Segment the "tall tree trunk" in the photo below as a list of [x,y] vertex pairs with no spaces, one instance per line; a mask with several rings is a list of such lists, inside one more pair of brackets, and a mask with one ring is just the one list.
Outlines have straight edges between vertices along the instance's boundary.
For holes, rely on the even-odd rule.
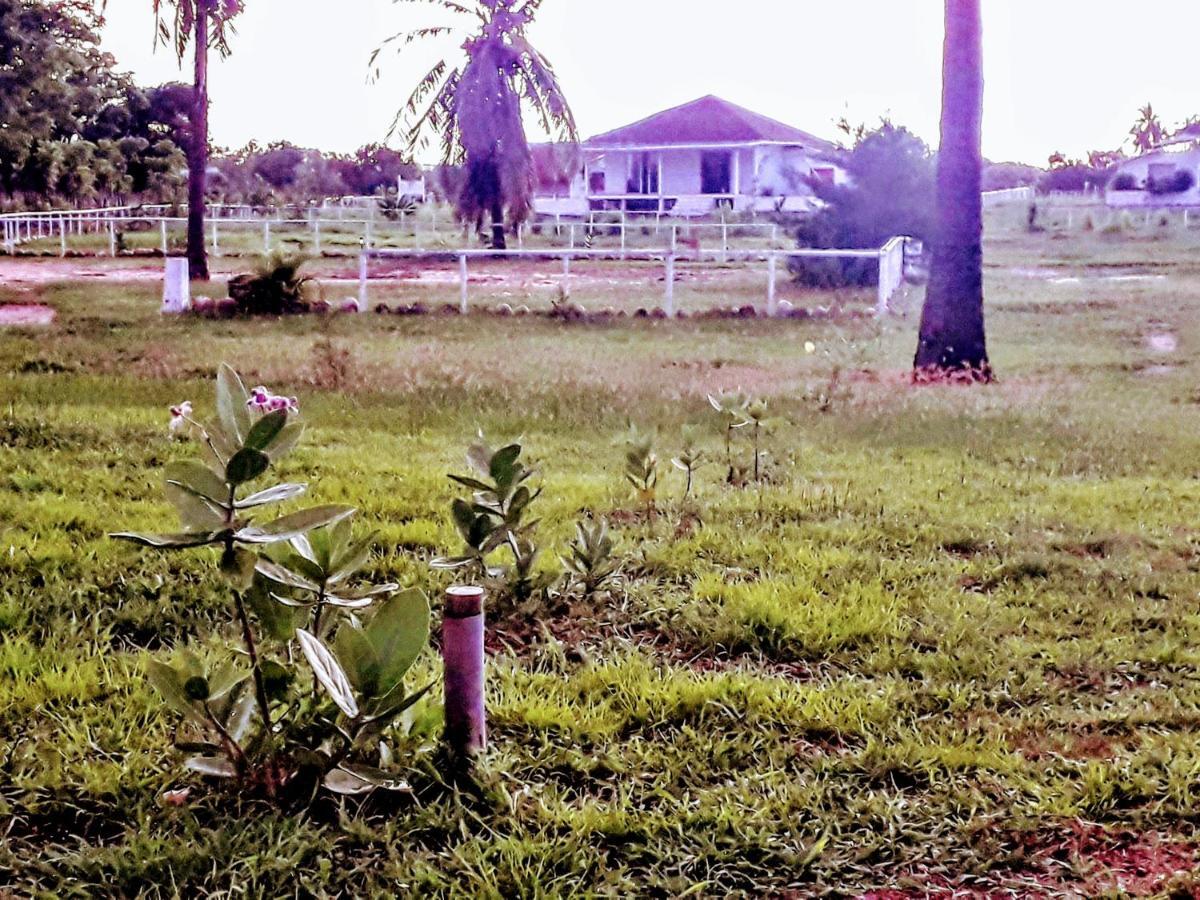
[[194,38],[195,66],[193,107],[191,113],[192,139],[188,154],[189,160],[187,251],[191,279],[203,281],[210,280],[205,242],[205,218],[208,153],[208,92],[207,81],[209,8],[210,0],[194,0],[196,9]]
[[914,364],[914,377],[918,380],[941,380],[948,377],[989,382],[992,376],[985,340],[982,265],[982,113],[983,97],[981,0],[945,0],[945,32],[941,142],[938,159],[937,223],[930,277]]
[[500,200],[493,200],[490,213],[491,217],[492,239],[491,243],[493,249],[503,250],[507,250],[506,234],[506,230],[504,222],[503,206]]

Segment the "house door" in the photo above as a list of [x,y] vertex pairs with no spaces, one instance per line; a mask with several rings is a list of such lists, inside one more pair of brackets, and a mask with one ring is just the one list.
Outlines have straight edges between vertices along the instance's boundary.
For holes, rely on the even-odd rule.
[[707,195],[727,195],[732,193],[732,155],[730,151],[703,151],[701,157],[701,193]]

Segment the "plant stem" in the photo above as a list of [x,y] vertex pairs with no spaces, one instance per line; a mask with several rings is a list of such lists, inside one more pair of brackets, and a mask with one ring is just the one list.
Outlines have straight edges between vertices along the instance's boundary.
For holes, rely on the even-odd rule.
[[225,744],[227,752],[231,757],[239,773],[244,776],[248,768],[248,762],[244,750],[232,736],[211,710],[209,703],[205,701],[204,706],[205,712],[214,728]]

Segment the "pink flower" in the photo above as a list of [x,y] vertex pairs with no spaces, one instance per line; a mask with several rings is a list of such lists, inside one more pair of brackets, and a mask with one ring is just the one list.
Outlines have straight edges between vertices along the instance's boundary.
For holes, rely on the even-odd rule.
[[299,411],[298,399],[294,397],[290,398],[272,394],[267,388],[260,386],[253,389],[250,398],[247,402],[247,406],[252,410],[264,414],[279,411],[284,411],[290,413],[295,413]]
[[188,401],[184,401],[178,405],[170,408],[170,413],[171,417],[169,425],[170,433],[176,434],[186,427],[189,419],[192,413],[192,404]]

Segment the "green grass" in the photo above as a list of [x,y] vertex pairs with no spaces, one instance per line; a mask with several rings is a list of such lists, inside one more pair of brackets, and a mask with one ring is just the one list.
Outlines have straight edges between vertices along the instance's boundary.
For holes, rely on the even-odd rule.
[[[955,886],[1001,896],[1162,894],[1194,884],[1172,870],[1193,867],[1200,763],[1200,481],[1200,269],[1191,235],[1025,235],[998,233],[988,244],[989,335],[1000,383],[986,388],[913,388],[906,382],[921,292],[882,327],[869,319],[561,325],[541,319],[362,316],[263,322],[160,319],[153,281],[56,279],[51,260],[41,282],[0,288],[0,300],[47,301],[61,314],[51,330],[0,332],[0,879],[0,895],[476,896],[853,895],[889,887],[914,898]],[[186,451],[166,439],[166,406],[186,398],[206,405],[216,363],[234,362],[251,380],[300,396],[311,435],[282,473],[313,481],[317,501],[356,503],[381,532],[370,575],[440,591],[447,582],[426,561],[455,547],[446,478],[475,432],[522,439],[544,472],[541,537],[550,567],[584,511],[612,518],[629,577],[609,600],[508,627],[529,638],[491,657],[489,693],[492,739],[477,797],[440,788],[429,748],[412,757],[419,801],[389,810],[349,807],[290,817],[207,788],[183,775],[169,747],[173,721],[142,676],[146,660],[185,642],[213,656],[229,613],[208,559],[147,554],[105,539],[108,530],[172,524],[158,489],[160,467]],[[740,387],[768,396],[776,419],[762,489],[725,486],[720,435],[705,394]],[[620,438],[630,420],[657,431],[664,492],[654,524],[638,522],[621,472]],[[666,466],[684,422],[707,426],[710,459],[687,510],[681,509],[682,476]],[[656,306],[661,287],[600,268],[586,305]],[[718,294],[728,303],[759,302],[759,285],[735,268]],[[192,784],[188,806],[165,807],[162,791]],[[1163,331],[1179,339],[1175,353],[1157,353],[1145,339]],[[1127,272],[1166,274],[1165,281],[1103,281]],[[421,286],[404,285],[395,302],[422,298]],[[139,263],[96,264],[117,274]],[[436,678],[433,650],[419,665]]]

